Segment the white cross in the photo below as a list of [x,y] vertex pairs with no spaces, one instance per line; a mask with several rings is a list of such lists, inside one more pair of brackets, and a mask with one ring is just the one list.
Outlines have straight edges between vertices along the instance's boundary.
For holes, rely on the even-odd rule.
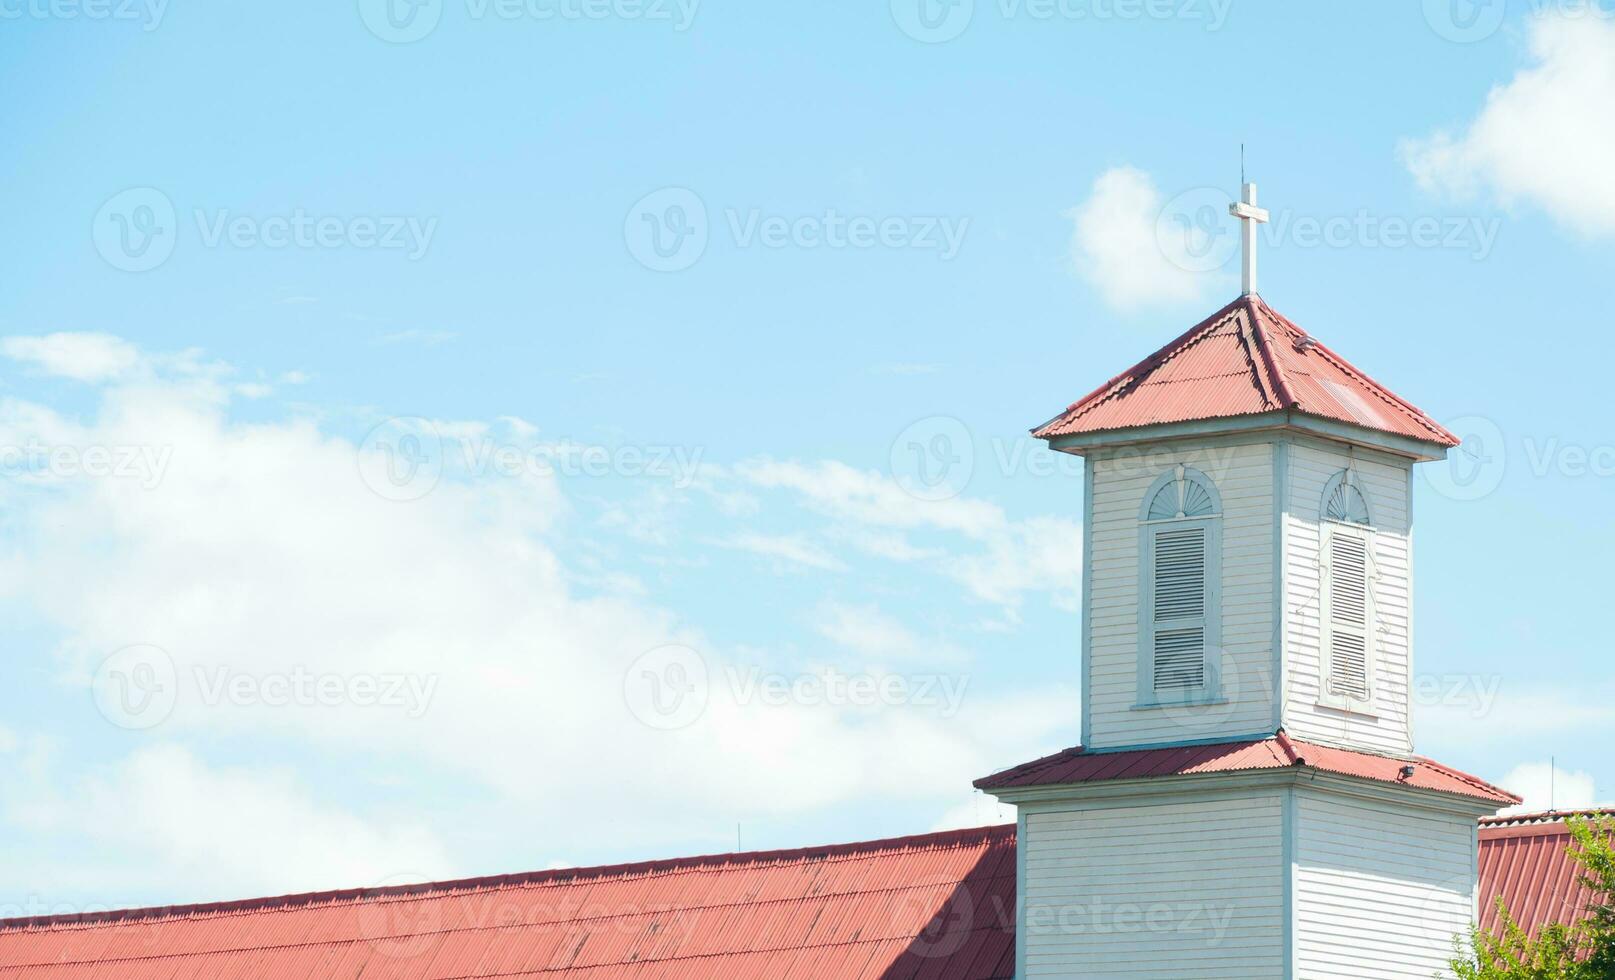
[[1257,192],[1255,183],[1244,183],[1242,201],[1230,204],[1229,213],[1242,220],[1242,295],[1254,295],[1257,290],[1257,266],[1256,262],[1257,224],[1269,222],[1269,212],[1257,206]]

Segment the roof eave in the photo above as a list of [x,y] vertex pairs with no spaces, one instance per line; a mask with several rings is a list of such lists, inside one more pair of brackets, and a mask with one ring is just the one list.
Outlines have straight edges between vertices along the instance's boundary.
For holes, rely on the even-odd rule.
[[1022,806],[1048,802],[1118,798],[1139,799],[1185,793],[1202,794],[1212,790],[1292,787],[1304,784],[1311,788],[1375,800],[1408,803],[1476,819],[1496,813],[1511,803],[1468,794],[1451,792],[1332,772],[1304,764],[1295,766],[1181,774],[1098,781],[989,788],[983,790],[1007,804]]
[[1445,459],[1450,447],[1441,442],[1419,439],[1295,411],[1275,411],[1257,414],[1185,421],[1042,437],[1052,450],[1086,456],[1090,451],[1149,443],[1284,429],[1303,432],[1328,439],[1380,450],[1422,462]]

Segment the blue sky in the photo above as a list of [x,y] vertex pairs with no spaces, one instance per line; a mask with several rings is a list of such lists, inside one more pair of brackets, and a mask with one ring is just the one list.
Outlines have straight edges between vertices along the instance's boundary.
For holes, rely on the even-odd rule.
[[[723,850],[772,847],[908,833],[1005,815],[969,791],[970,778],[1076,741],[1080,468],[1035,446],[1024,432],[1219,306],[1238,290],[1228,220],[1208,226],[1246,169],[1274,216],[1262,239],[1263,297],[1403,395],[1473,438],[1465,468],[1418,481],[1416,666],[1431,692],[1420,707],[1420,751],[1542,798],[1550,757],[1560,804],[1610,798],[1611,674],[1592,612],[1606,603],[1615,446],[1602,363],[1615,232],[1615,150],[1604,113],[1615,98],[1615,10],[1592,4],[1434,2],[1332,9],[1245,0],[958,0],[952,6],[447,0],[271,5],[0,3],[1,187],[0,440],[5,445],[0,718],[0,907],[26,911],[177,901]],[[123,716],[109,681],[155,669],[179,681],[160,718]],[[706,677],[694,719],[632,683],[648,667]]]

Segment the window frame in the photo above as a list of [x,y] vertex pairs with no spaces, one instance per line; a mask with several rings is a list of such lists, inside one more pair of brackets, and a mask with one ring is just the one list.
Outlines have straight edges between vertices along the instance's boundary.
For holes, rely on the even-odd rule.
[[[1319,624],[1318,704],[1327,708],[1364,716],[1374,716],[1376,712],[1378,662],[1376,581],[1378,577],[1376,550],[1376,529],[1372,522],[1372,501],[1355,473],[1343,468],[1326,483],[1319,505]],[[1364,645],[1364,679],[1365,697],[1360,699],[1331,690],[1334,640],[1337,628],[1355,635],[1359,627],[1337,627],[1333,607],[1334,541],[1337,536],[1354,537],[1362,543],[1364,555],[1364,622],[1361,629]],[[1363,502],[1369,521],[1361,524],[1328,516],[1329,501],[1343,481],[1355,487]]]
[[[1180,463],[1158,477],[1145,494],[1139,512],[1139,539],[1138,646],[1135,709],[1191,704],[1221,703],[1221,647],[1222,593],[1221,568],[1223,505],[1215,484],[1201,471]],[[1204,566],[1205,604],[1203,616],[1199,618],[1203,633],[1204,682],[1200,685],[1159,691],[1155,690],[1155,574],[1156,542],[1161,533],[1197,527],[1205,530]],[[1150,520],[1152,503],[1164,488],[1181,480],[1198,484],[1212,500],[1212,513],[1200,516]]]

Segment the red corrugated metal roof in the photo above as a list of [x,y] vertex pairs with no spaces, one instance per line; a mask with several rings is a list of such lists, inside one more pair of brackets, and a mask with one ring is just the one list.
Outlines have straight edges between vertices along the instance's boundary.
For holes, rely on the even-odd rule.
[[1143,426],[1291,411],[1451,447],[1460,440],[1411,404],[1368,377],[1255,296],[1242,296],[1135,366],[1117,376],[1032,433],[1041,438],[1119,430]]
[[1012,825],[798,850],[725,855],[359,891],[331,892],[220,904],[0,921],[0,978],[170,980],[282,977],[362,977],[367,980],[501,976],[583,980],[837,977],[891,980],[1006,980],[1014,975],[1015,829]]
[[[1520,803],[1520,798],[1477,778],[1420,757],[1401,759],[1325,746],[1293,739],[1282,732],[1267,738],[1216,744],[1109,752],[1088,751],[1079,746],[976,780],[976,787],[986,790],[1210,773],[1223,773],[1303,767],[1337,774],[1478,798],[1503,805]],[[1414,768],[1411,777],[1401,774],[1405,765]]]
[[1498,897],[1503,899],[1512,917],[1533,936],[1539,934],[1543,926],[1554,921],[1567,924],[1583,917],[1595,894],[1580,882],[1581,868],[1569,854],[1572,842],[1565,820],[1570,816],[1615,815],[1615,810],[1521,815],[1482,820],[1479,835],[1480,914],[1483,927],[1496,933],[1501,927],[1496,907]]
[[[0,978],[187,980],[274,977],[360,977],[369,980],[500,976],[600,980],[630,978],[880,978],[884,980],[1004,980],[1013,976],[1016,843],[1013,825],[808,849],[716,856],[214,904],[0,921]],[[1535,933],[1547,922],[1576,919],[1592,896],[1578,881],[1563,813],[1482,819],[1478,835],[1482,923],[1496,929],[1495,899],[1502,895],[1517,920]],[[1187,749],[1091,755],[1115,778],[1181,772],[1336,762],[1306,743],[1275,739]],[[1456,774],[1436,766],[1432,777]]]

